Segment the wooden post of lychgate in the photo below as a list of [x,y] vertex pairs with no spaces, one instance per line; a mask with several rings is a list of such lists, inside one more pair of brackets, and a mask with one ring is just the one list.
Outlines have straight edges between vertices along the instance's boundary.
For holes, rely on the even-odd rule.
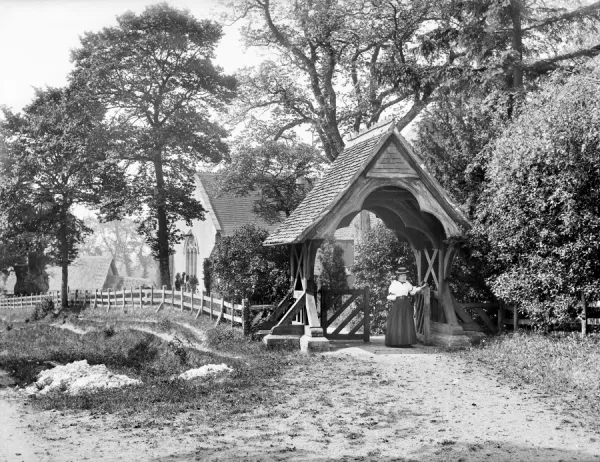
[[587,334],[587,304],[585,298],[585,296],[582,292],[581,297],[582,306],[581,325],[581,334],[584,338]]
[[431,289],[427,285],[423,292],[423,327],[424,343],[429,344],[431,340]]

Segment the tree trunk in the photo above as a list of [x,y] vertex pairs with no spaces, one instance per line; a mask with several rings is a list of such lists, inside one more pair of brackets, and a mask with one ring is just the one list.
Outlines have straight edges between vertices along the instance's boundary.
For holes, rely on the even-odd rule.
[[162,166],[162,159],[159,150],[154,154],[154,163],[156,175],[157,197],[158,195],[157,215],[158,227],[157,240],[160,281],[160,286],[166,286],[167,290],[171,290],[171,281],[169,263],[169,258],[170,254],[169,249],[168,223],[166,207],[164,196],[164,176]]
[[69,248],[67,234],[67,220],[66,213],[61,212],[60,216],[61,222],[59,233],[59,237],[61,261],[62,276],[61,283],[61,307],[64,309],[68,308],[68,276],[69,254]]
[[514,65],[512,75],[512,87],[516,90],[522,89],[523,85],[523,69],[522,65],[523,55],[522,32],[521,23],[521,12],[517,1],[513,0],[510,7],[512,24],[513,24],[512,45],[512,49],[518,54],[518,62]]

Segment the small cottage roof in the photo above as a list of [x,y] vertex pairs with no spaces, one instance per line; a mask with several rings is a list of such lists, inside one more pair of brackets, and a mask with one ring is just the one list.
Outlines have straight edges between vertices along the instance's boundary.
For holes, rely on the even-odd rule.
[[[72,262],[69,266],[68,285],[71,290],[89,290],[102,289],[108,287],[106,284],[109,276],[119,276],[112,256],[80,256]],[[54,266],[47,268],[49,278],[49,291],[61,290],[62,272],[60,267]]]
[[[297,208],[265,241],[265,245],[276,245],[298,243],[307,239],[309,234],[332,210],[338,202],[352,193],[352,187],[359,177],[369,174],[370,178],[384,179],[389,178],[409,178],[411,182],[420,181],[422,188],[432,200],[437,202],[453,223],[452,229],[464,228],[469,226],[467,219],[454,203],[448,193],[425,168],[422,161],[413,151],[409,144],[395,128],[395,120],[391,119],[375,126],[359,134],[347,143],[344,150],[333,163],[330,168]],[[396,159],[385,150],[392,140],[399,148]]]

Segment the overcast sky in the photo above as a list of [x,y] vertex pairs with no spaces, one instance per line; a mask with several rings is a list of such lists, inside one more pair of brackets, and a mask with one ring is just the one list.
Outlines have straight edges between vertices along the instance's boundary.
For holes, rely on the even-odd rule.
[[[108,26],[116,25],[116,16],[130,10],[139,13],[148,5],[159,2],[149,0],[0,0],[0,105],[6,105],[15,111],[19,111],[33,99],[34,87],[61,86],[66,83],[66,77],[72,67],[70,61],[70,50],[79,46],[79,38],[85,31],[96,31]],[[224,28],[225,35],[218,48],[216,62],[229,73],[243,66],[254,64],[257,59],[243,52],[236,26]],[[179,8],[187,8],[196,18],[210,18],[217,19],[220,4],[219,0],[169,0],[168,3]]]

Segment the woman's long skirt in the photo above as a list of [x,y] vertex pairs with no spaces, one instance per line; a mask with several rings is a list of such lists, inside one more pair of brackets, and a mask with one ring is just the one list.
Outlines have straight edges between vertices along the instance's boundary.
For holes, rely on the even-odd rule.
[[392,347],[406,347],[417,343],[417,339],[414,321],[414,310],[410,298],[395,299],[387,318],[387,326],[385,338],[385,345]]

